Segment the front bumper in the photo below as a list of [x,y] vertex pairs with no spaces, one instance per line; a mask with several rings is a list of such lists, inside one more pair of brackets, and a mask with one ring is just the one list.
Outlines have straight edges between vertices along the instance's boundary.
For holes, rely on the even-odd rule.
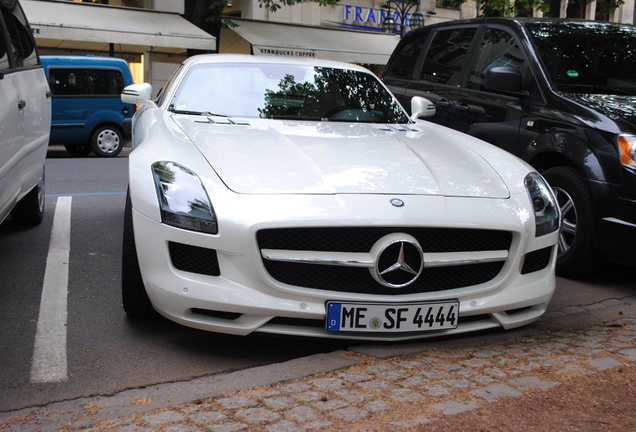
[[[486,200],[488,204],[475,211],[484,214],[484,224],[493,229],[504,227],[513,232],[511,248],[501,270],[493,279],[477,285],[438,291],[395,295],[334,291],[296,286],[275,280],[266,269],[256,239],[257,230],[279,226],[309,226],[342,225],[344,220],[365,226],[384,221],[389,224],[415,223],[422,215],[402,214],[392,220],[388,215],[393,209],[374,211],[372,218],[341,217],[336,210],[323,217],[287,213],[285,218],[268,213],[267,207],[259,205],[254,206],[263,210],[256,215],[252,212],[238,212],[219,221],[220,235],[201,234],[170,227],[134,211],[133,222],[140,266],[148,295],[155,309],[167,318],[187,326],[210,331],[240,335],[258,332],[288,335],[367,340],[406,340],[497,328],[508,329],[528,324],[538,319],[546,310],[555,288],[554,272],[556,233],[538,238],[527,236],[529,221],[519,220],[519,212],[509,211],[502,215],[503,208],[497,208],[494,200]],[[456,329],[419,333],[345,333],[325,330],[326,301],[334,301],[398,303],[417,301],[433,301],[455,299],[460,301],[459,324]],[[477,200],[455,199],[452,204],[439,197],[408,197],[408,201],[427,200],[427,205],[409,207],[428,209],[427,220],[434,224],[457,225],[468,213],[473,222],[461,221],[466,227],[474,226],[474,216],[458,207],[468,204],[473,208]],[[186,269],[176,263],[169,249],[172,242],[214,252],[218,264],[210,272]],[[313,200],[324,201],[318,208],[327,208],[335,202],[345,200],[377,200],[377,197],[318,197]],[[528,265],[531,256],[548,254],[539,266]],[[270,196],[268,203],[272,209],[278,208]],[[342,202],[344,209],[353,207]],[[508,209],[512,200],[506,200]]]

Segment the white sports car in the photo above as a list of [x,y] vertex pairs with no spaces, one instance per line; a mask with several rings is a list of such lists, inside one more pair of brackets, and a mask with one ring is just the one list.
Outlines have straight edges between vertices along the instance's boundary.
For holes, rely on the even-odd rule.
[[541,176],[516,157],[472,137],[420,120],[432,108],[423,98],[414,98],[411,119],[377,77],[362,67],[337,62],[230,55],[204,55],[185,60],[154,101],[150,84],[134,84],[122,92],[123,101],[143,105],[134,118],[133,149],[129,161],[129,184],[124,231],[122,289],[124,309],[130,317],[145,317],[155,310],[180,324],[210,331],[242,335],[258,332],[291,335],[376,340],[400,340],[452,334],[499,327],[507,329],[535,322],[545,311],[555,288],[554,268],[560,215],[551,190]]

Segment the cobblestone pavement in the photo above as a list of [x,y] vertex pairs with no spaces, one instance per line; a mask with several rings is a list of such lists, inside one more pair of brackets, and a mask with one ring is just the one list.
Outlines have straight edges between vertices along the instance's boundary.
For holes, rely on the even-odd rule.
[[[423,350],[421,345],[413,345],[385,358],[364,347],[337,353],[351,363],[346,367],[262,386],[235,391],[174,406],[151,409],[152,391],[131,401],[137,412],[117,417],[97,400],[84,403],[79,410],[66,412],[45,409],[22,413],[0,420],[0,431],[46,431],[50,430],[139,432],[148,431],[183,432],[205,431],[222,432],[245,431],[320,431],[341,430],[366,432],[424,430],[426,424],[442,417],[480,409],[491,403],[547,391],[561,385],[607,371],[636,367],[636,296],[619,301],[556,312],[543,318],[531,332],[510,333],[500,332],[483,337],[474,342],[469,338]],[[595,311],[605,311],[607,318],[593,324],[568,327],[562,319],[580,317]]]

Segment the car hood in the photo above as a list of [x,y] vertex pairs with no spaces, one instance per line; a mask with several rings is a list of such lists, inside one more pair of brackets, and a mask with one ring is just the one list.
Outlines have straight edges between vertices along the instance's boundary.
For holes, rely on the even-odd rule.
[[618,123],[626,122],[630,123],[636,129],[636,97],[632,96],[597,94],[568,94],[569,98],[577,103],[605,116]]
[[463,143],[438,130],[417,126],[338,123],[314,123],[253,119],[242,121],[214,117],[206,120],[192,116],[174,115],[173,119],[206,159],[228,188],[238,193],[251,194],[301,193],[310,194],[364,193],[383,194],[411,194],[503,198],[509,197],[509,191],[502,179],[489,163]]

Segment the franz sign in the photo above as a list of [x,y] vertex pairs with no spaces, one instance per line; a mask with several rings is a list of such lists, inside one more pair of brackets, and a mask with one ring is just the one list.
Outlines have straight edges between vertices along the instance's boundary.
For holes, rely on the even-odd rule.
[[[348,5],[342,5],[343,13],[342,17],[343,21],[341,22],[334,22],[340,25],[353,28],[368,30],[378,30],[382,31],[382,24],[385,18],[391,14],[397,23],[401,22],[401,17],[399,12],[393,9],[380,9]],[[404,25],[408,27],[410,23],[411,12],[405,15],[405,20]]]

